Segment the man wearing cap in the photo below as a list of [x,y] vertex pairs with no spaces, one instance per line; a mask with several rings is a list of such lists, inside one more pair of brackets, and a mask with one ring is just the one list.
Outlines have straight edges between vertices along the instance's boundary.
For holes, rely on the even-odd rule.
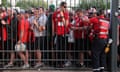
[[[48,48],[49,50],[53,50],[53,42],[52,29],[52,24],[53,26],[52,21],[52,16],[55,9],[55,6],[53,4],[49,6],[48,15],[47,27],[47,31],[48,41]],[[52,52],[48,54],[50,55],[48,57],[53,59],[55,57],[53,55],[55,54]],[[54,62],[50,62],[50,64],[52,63]]]

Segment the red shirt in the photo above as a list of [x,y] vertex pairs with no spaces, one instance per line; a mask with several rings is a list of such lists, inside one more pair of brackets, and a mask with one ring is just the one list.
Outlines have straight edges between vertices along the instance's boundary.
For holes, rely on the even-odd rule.
[[[90,18],[91,27],[92,25],[93,27],[93,23],[94,25],[99,23],[99,19],[98,21],[97,17],[94,17]],[[93,40],[94,36],[94,30],[95,29],[91,28],[90,35],[89,37],[91,41]]]
[[[6,41],[7,39],[7,31],[6,27],[3,27],[2,30],[2,35],[3,41]],[[7,22],[9,25],[11,21],[11,17],[8,17]],[[3,17],[4,18],[5,18],[4,14]]]
[[[86,33],[86,31],[88,30],[76,30],[75,29],[74,34],[75,39],[86,38],[87,31]],[[76,21],[75,27],[82,27],[87,26],[88,28],[89,24],[90,23],[83,21],[80,17],[76,17],[75,19],[75,23]],[[83,16],[83,18],[88,18],[85,16]]]
[[34,42],[35,40],[34,32],[30,29],[30,24],[28,20],[26,20],[29,26],[28,31],[28,42]]
[[2,35],[3,41],[6,41],[7,39],[7,31],[5,27],[3,27],[2,30]]
[[29,30],[28,42],[34,42],[35,40],[34,32]]
[[98,36],[100,38],[107,38],[108,36],[107,32],[108,34],[109,25],[109,21],[105,20],[104,18],[100,16],[101,17],[94,17],[90,19],[90,21],[93,25],[93,28],[92,28],[94,32],[93,33],[93,34]]
[[[53,19],[54,25],[54,29],[56,34],[59,35],[63,35],[68,33],[69,31],[69,26],[65,27],[64,23],[62,22],[61,13],[60,15],[60,10],[59,9],[55,12],[54,13],[52,19]],[[64,19],[69,21],[69,15],[68,11],[65,11],[64,13],[63,11]]]
[[18,28],[18,37],[20,40],[20,35],[21,31],[25,32],[23,33],[23,37],[21,39],[22,42],[24,43],[28,42],[29,29],[29,22],[23,18],[19,21]]

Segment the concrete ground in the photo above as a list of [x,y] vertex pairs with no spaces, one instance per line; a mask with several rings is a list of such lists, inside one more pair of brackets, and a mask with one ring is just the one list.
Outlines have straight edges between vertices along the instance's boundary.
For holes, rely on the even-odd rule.
[[[45,69],[47,68],[37,69],[30,69],[22,70],[18,68],[13,68],[15,69],[10,70],[12,69],[9,69],[5,70],[7,69],[1,70],[0,71],[1,72],[92,72],[92,69],[90,68],[86,68],[80,69],[82,68],[78,69],[70,69],[72,68],[68,69],[53,69],[49,68]],[[118,69],[119,71],[117,72],[120,72],[120,69]],[[106,71],[104,72],[108,72],[110,71]]]
[[[6,70],[4,71],[0,71],[1,72],[93,72],[91,71],[70,71],[58,70],[38,70],[40,71],[36,70],[15,70],[17,71],[13,70]],[[104,71],[107,72],[109,71]],[[119,70],[118,72],[120,72]]]
[[[91,70],[42,70],[38,69],[40,70],[2,70],[4,71],[0,70],[0,72],[94,72]],[[116,72],[120,72],[120,70],[118,71]],[[104,72],[108,72],[110,71],[106,71]]]
[[6,71],[1,71],[4,72],[93,72],[91,71],[67,71],[55,70],[38,70],[40,71],[36,70],[26,70],[22,71],[24,70],[19,71],[21,70],[17,71],[12,71],[8,70]]
[[7,70],[3,71],[0,71],[1,72],[93,72],[91,71],[70,71],[58,70],[15,70],[17,71],[13,70],[15,71],[11,70]]

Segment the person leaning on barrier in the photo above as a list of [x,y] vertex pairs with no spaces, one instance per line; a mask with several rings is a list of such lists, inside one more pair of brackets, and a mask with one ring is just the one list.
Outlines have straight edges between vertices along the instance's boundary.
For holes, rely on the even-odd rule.
[[17,20],[18,22],[17,16],[13,13],[15,13],[13,9],[9,8],[7,8],[7,16],[5,16],[3,21],[2,22],[4,29],[4,34],[3,32],[4,38],[7,38],[5,42],[3,43],[5,44],[4,47],[5,45],[4,50],[7,51],[9,50],[10,52],[10,62],[6,65],[4,66],[5,68],[13,66],[13,62],[15,58],[14,48],[15,44],[17,41]]
[[89,21],[88,17],[84,15],[83,10],[79,9],[75,12],[77,13],[75,19],[75,23],[72,27],[73,31],[74,31],[75,43],[75,51],[82,51],[80,52],[76,52],[75,55],[77,58],[78,60],[79,58],[79,62],[75,64],[78,66],[83,67],[84,67],[84,52],[83,51],[87,49],[87,33],[88,29],[87,31],[89,25]]
[[69,13],[66,8],[67,6],[66,2],[61,2],[60,6],[61,7],[57,9],[53,14],[53,19],[52,17],[53,23],[53,32],[56,36],[56,46],[57,54],[56,52],[57,56],[56,55],[57,58],[55,59],[58,59],[56,63],[57,67],[63,67],[64,66],[65,54],[65,50],[68,48],[66,48],[68,45],[68,36],[67,35],[69,31]]
[[[3,45],[2,45],[4,41],[3,36],[2,34],[4,33],[2,32],[3,30],[2,31],[3,27],[2,20],[3,20],[3,16],[2,13],[3,13],[0,9],[0,50],[3,50]],[[0,59],[4,58],[3,57],[2,53],[3,54],[4,53],[0,52]],[[3,65],[1,61],[0,63],[0,67],[4,66]]]
[[[24,68],[22,69],[29,68],[28,57],[28,43],[29,29],[29,23],[26,17],[24,16],[26,15],[25,11],[21,11],[19,15],[20,15],[18,18],[18,34],[17,32],[18,36],[18,42],[17,43],[18,45],[22,45],[23,43],[23,48],[22,46],[19,52],[18,50],[18,53],[23,61],[24,63],[25,64],[21,67]],[[25,45],[25,49],[24,47]]]
[[35,38],[35,44],[36,56],[38,60],[37,61],[36,65],[33,67],[37,68],[43,66],[44,64],[43,65],[41,58],[42,60],[42,54],[41,50],[45,50],[43,49],[47,46],[44,44],[48,44],[46,42],[46,27],[47,17],[44,12],[44,8],[42,7],[38,8],[36,8],[34,12],[34,15],[31,19],[31,28],[33,31]]
[[92,48],[92,61],[93,63],[92,62],[93,66],[92,64],[93,70],[93,72],[103,72],[106,65],[106,60],[105,47],[107,43],[109,30],[109,21],[106,20],[104,14],[103,10],[100,10],[99,16],[96,16],[90,19],[90,21],[92,24],[92,31],[94,38],[93,36],[92,46],[91,50]]
[[[47,27],[47,34],[48,44],[47,48],[50,50],[53,50],[53,42],[52,29],[52,24],[53,26],[52,21],[52,16],[55,9],[55,7],[52,3],[52,5],[50,5],[48,10],[48,14]],[[52,58],[53,60],[55,56],[53,55],[55,55],[54,52],[49,52],[49,56],[47,56],[50,60]],[[49,61],[50,64],[48,65],[53,65],[53,61]]]

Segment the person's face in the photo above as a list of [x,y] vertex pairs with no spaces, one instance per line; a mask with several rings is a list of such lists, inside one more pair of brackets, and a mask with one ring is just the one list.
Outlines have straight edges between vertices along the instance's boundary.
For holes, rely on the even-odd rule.
[[25,14],[24,13],[20,13],[19,16],[20,21],[22,18],[24,18]]
[[91,16],[96,17],[98,15],[95,13]]
[[76,12],[75,15],[78,16],[79,16],[79,12]]
[[27,13],[25,13],[25,18],[29,18],[29,14]]
[[64,8],[67,8],[67,4],[64,4]]
[[83,16],[83,12],[79,12],[79,16]]
[[63,4],[65,5],[61,6],[62,10],[65,10],[67,8],[67,4]]
[[39,16],[39,10],[35,10],[34,13],[35,16]]
[[17,17],[19,21],[20,19],[20,14],[17,14]]
[[11,16],[13,12],[11,9],[9,9],[7,10],[8,16]]
[[43,9],[41,7],[39,10],[40,15],[41,14],[43,13]]

